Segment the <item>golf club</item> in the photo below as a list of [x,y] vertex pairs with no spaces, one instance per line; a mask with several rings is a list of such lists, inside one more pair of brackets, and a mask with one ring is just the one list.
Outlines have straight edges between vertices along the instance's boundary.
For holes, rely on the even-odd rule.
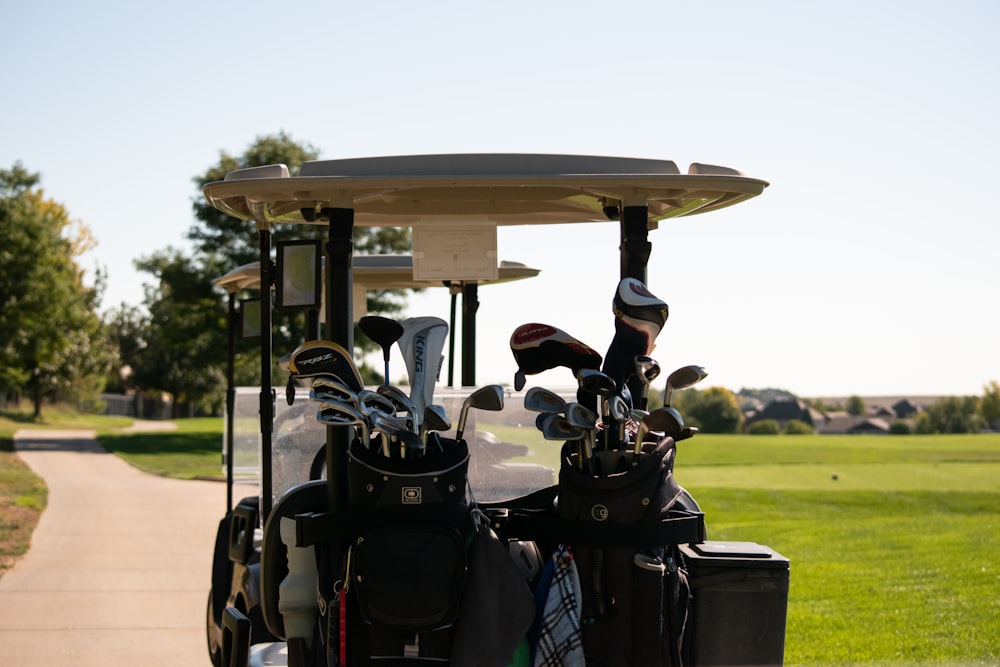
[[366,448],[371,437],[367,419],[362,413],[353,407],[344,403],[328,400],[322,406],[317,414],[317,420],[323,424],[332,425],[349,425],[359,427],[363,436],[362,441]]
[[633,465],[637,465],[640,459],[644,437],[650,431],[662,432],[666,435],[671,435],[680,432],[684,427],[683,419],[675,409],[668,407],[662,407],[647,414],[640,422],[633,452]]
[[441,318],[427,316],[409,318],[402,323],[404,331],[402,335],[397,341],[405,362],[410,384],[410,398],[417,409],[411,415],[416,430],[423,415],[424,408],[433,402],[433,394],[443,360],[442,352],[448,333],[448,324]]
[[462,440],[466,424],[469,409],[473,407],[481,410],[498,411],[503,410],[504,398],[504,389],[498,385],[487,385],[472,392],[463,402],[456,432],[456,440]]
[[653,380],[657,378],[660,374],[661,370],[659,363],[654,359],[647,355],[636,355],[634,362],[635,373],[641,384],[641,390],[636,407],[642,409],[646,409],[647,401],[648,389]]
[[415,420],[416,407],[411,399],[404,392],[394,385],[382,385],[376,388],[377,393],[383,396],[393,403],[396,413],[404,412],[408,414],[411,424],[411,429],[415,428],[414,422]]
[[573,426],[583,429],[585,434],[583,442],[583,462],[584,468],[589,474],[594,474],[593,452],[596,439],[596,428],[597,416],[595,412],[578,402],[571,402],[566,405],[565,412],[566,420]]
[[535,323],[529,323],[516,327],[510,339],[510,347],[518,367],[515,376],[514,389],[520,391],[526,383],[526,375],[532,375],[560,366],[569,367],[574,373],[583,368],[598,369],[601,363],[601,356],[591,348],[572,337],[564,331],[550,325]]
[[[610,396],[614,395],[617,389],[617,385],[611,377],[599,371],[591,369],[580,369],[576,374],[579,389],[578,394],[578,400],[582,401],[593,396],[594,400],[594,413],[602,415],[602,421],[606,422],[608,413],[607,402]],[[608,437],[609,431],[604,430],[604,449],[608,448]]]
[[383,395],[367,389],[360,391],[357,398],[359,411],[370,417],[375,411],[394,416],[396,412],[396,407],[393,401]]
[[358,394],[344,383],[339,377],[331,375],[322,375],[314,378],[310,392],[310,397],[312,400],[323,401],[330,399],[343,401],[358,405]]
[[368,315],[360,318],[358,325],[361,331],[382,348],[385,371],[383,384],[389,384],[389,366],[391,347],[404,333],[403,325],[392,319],[375,315]]
[[535,412],[561,412],[565,409],[566,401],[553,391],[540,387],[532,387],[525,393],[524,400],[524,409]]
[[360,391],[364,388],[360,374],[353,359],[344,347],[335,342],[322,340],[313,340],[302,344],[291,353],[289,361],[289,369],[297,377],[314,377],[324,375],[338,376],[354,393]]
[[671,401],[673,392],[678,389],[682,389],[690,387],[702,381],[709,374],[703,367],[695,365],[690,365],[679,368],[668,375],[664,393],[664,406],[669,406]]

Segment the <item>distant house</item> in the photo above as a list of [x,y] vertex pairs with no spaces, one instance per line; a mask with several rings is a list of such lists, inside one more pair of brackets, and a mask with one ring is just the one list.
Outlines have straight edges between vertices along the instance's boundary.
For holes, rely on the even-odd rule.
[[897,414],[894,409],[882,406],[872,406],[868,411],[867,417],[872,418],[881,419],[890,422],[896,418],[897,418]]
[[826,413],[824,422],[821,428],[817,427],[817,432],[828,434],[847,434],[862,418],[851,415],[845,411],[832,411]]
[[907,399],[902,399],[891,406],[897,418],[904,419],[909,417],[921,411],[920,408],[912,403]]
[[746,414],[745,418],[747,427],[757,421],[768,419],[776,421],[782,429],[792,420],[798,420],[806,423],[819,430],[824,425],[824,417],[820,412],[806,405],[803,401],[791,399],[776,399],[769,402],[761,408]]
[[867,418],[853,425],[847,432],[850,434],[888,434],[890,428],[888,420],[877,418]]

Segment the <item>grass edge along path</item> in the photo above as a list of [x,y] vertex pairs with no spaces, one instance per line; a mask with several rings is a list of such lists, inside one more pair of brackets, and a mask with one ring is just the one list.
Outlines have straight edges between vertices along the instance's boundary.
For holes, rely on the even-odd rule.
[[0,577],[13,566],[17,559],[25,554],[29,547],[31,536],[41,514],[47,503],[47,488],[43,480],[35,474],[20,458],[15,452],[12,434],[0,436]]

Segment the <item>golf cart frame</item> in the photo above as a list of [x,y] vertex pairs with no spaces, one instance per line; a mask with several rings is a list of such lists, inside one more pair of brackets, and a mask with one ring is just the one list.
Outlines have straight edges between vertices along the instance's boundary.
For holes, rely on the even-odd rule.
[[[403,156],[316,161],[303,164],[298,176],[291,176],[283,164],[232,171],[223,181],[205,185],[202,191],[210,204],[230,215],[256,223],[259,239],[261,285],[272,285],[271,232],[274,225],[288,223],[327,226],[328,234],[325,246],[325,338],[353,351],[353,233],[355,226],[410,226],[415,232],[428,225],[468,224],[495,235],[497,226],[594,222],[620,225],[620,276],[646,282],[646,268],[651,249],[649,234],[662,220],[718,210],[760,195],[768,183],[729,168],[695,163],[683,174],[673,161],[609,157],[529,154],[464,154]],[[271,516],[275,500],[270,478],[274,415],[274,396],[271,377],[271,314],[266,299],[260,312],[261,350],[261,386],[259,405],[261,439],[262,491],[259,511],[263,523]],[[314,502],[319,495],[330,516],[349,509],[347,454],[353,431],[343,426],[326,427],[325,467],[326,479],[308,492]],[[235,615],[227,621],[238,645],[247,629]]]

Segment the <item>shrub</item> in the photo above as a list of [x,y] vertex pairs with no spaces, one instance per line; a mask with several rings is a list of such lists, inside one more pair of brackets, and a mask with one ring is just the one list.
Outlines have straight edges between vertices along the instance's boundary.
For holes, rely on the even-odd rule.
[[752,435],[776,435],[780,433],[779,425],[777,421],[772,419],[763,419],[752,423],[747,432]]
[[891,423],[889,429],[889,433],[895,435],[911,435],[911,429],[908,423],[900,420],[896,420]]
[[812,425],[800,420],[790,420],[782,432],[784,435],[803,435],[814,434],[815,430]]

